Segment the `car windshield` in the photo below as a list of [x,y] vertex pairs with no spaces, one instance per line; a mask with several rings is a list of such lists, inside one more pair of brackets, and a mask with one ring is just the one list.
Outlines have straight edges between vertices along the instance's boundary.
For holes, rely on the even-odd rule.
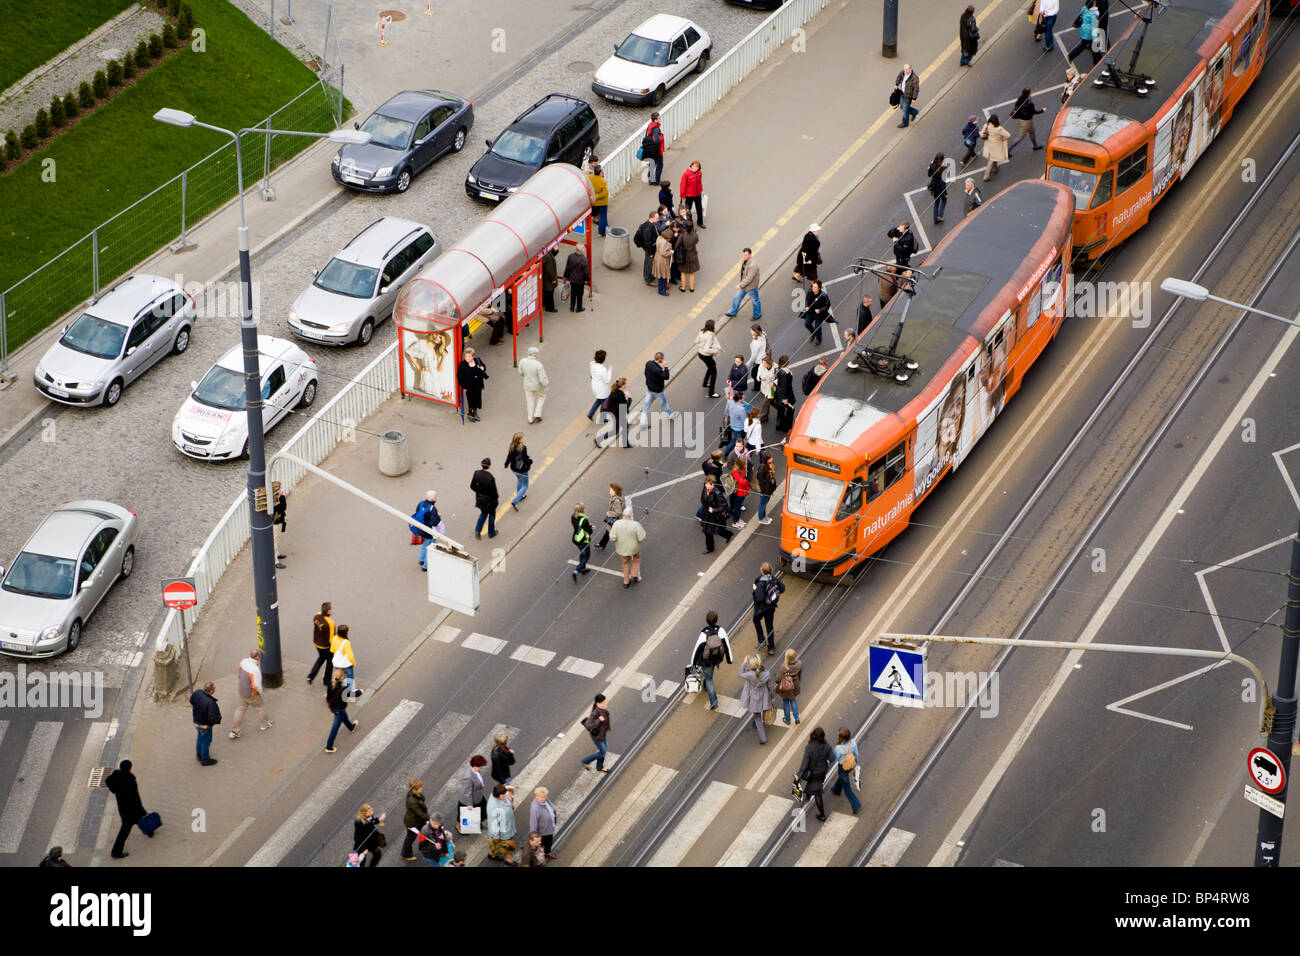
[[376,113],[368,117],[361,127],[361,131],[371,134],[370,144],[393,149],[405,149],[408,144],[413,123]]
[[245,399],[244,378],[242,373],[219,366],[213,366],[193,392],[193,398],[206,405],[221,409],[239,411],[245,409]]
[[539,137],[506,129],[490,148],[492,153],[503,158],[531,166],[539,166],[544,159],[545,141]]
[[787,496],[786,509],[789,513],[819,521],[829,521],[834,518],[837,504],[844,491],[845,486],[843,482],[797,469],[791,469],[788,476],[789,482],[789,491]]
[[317,276],[314,285],[326,291],[357,298],[371,298],[374,294],[377,269],[360,265],[335,258]]
[[126,335],[125,327],[84,312],[68,329],[61,338],[61,344],[80,352],[104,359],[114,358],[119,355]]
[[1065,185],[1074,193],[1077,210],[1086,209],[1095,189],[1097,182],[1097,175],[1065,167],[1054,165],[1048,165],[1048,180]]
[[3,590],[39,598],[62,600],[72,597],[75,577],[75,562],[71,559],[54,557],[46,555],[23,552],[16,559],[4,580]]
[[658,67],[666,66],[669,62],[670,42],[654,40],[631,33],[615,51],[618,58],[649,66]]

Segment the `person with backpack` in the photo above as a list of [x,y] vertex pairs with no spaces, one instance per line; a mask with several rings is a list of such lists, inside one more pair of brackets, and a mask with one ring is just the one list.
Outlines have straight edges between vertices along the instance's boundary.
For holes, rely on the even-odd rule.
[[826,741],[824,730],[817,726],[810,734],[809,742],[806,746],[796,779],[803,781],[804,798],[810,797],[814,799],[818,810],[817,819],[823,822],[827,819],[823,799],[824,781],[834,755],[833,750]]
[[816,363],[804,376],[801,383],[801,387],[805,397],[810,395],[814,391],[821,379],[829,370],[829,364],[827,358],[823,357],[818,359]]
[[733,660],[729,639],[726,631],[718,623],[718,613],[714,610],[709,610],[706,615],[706,625],[697,637],[692,654],[692,666],[700,668],[704,687],[708,696],[710,710],[718,709],[718,701],[714,681],[714,669],[724,664],[731,664]]
[[593,527],[588,517],[585,513],[585,506],[581,503],[576,503],[571,516],[572,532],[572,542],[578,549],[578,562],[572,573],[575,584],[579,575],[588,573],[587,563],[590,556]]
[[643,251],[644,258],[643,265],[643,278],[646,285],[655,285],[653,274],[653,261],[655,246],[659,233],[659,213],[657,208],[649,214],[646,221],[639,226],[633,236],[633,244]]
[[746,658],[741,667],[739,675],[744,682],[740,695],[739,702],[742,709],[748,712],[759,736],[760,745],[766,743],[765,721],[764,712],[773,706],[773,697],[775,693],[775,686],[770,672],[762,667],[762,658],[756,653]]
[[959,165],[963,170],[977,154],[977,148],[979,140],[979,126],[977,116],[971,115],[961,131],[962,142],[967,149]]
[[351,733],[355,731],[357,723],[349,719],[347,715],[347,701],[346,696],[347,686],[344,680],[344,672],[340,669],[335,669],[333,676],[333,682],[328,691],[326,699],[327,706],[333,717],[333,724],[327,740],[325,753],[336,753],[335,742],[340,725],[346,725]]
[[236,739],[240,738],[243,719],[250,706],[256,710],[259,720],[259,729],[264,731],[270,729],[273,725],[267,714],[263,692],[263,679],[259,663],[261,655],[260,650],[255,648],[241,661],[237,670],[238,690],[241,701],[236,711],[229,739]]
[[410,778],[408,782],[408,790],[405,800],[403,824],[405,832],[400,855],[405,862],[413,862],[417,859],[413,854],[413,844],[420,833],[420,829],[429,818],[429,814],[422,781],[416,778]]
[[[440,532],[442,527],[442,522],[436,506],[437,491],[430,489],[412,514],[412,520]],[[413,536],[413,543],[417,536],[421,544],[418,561],[422,571],[427,572],[427,553],[430,543],[434,540],[433,536],[418,526],[409,526]],[[328,662],[324,680],[327,686],[330,675]],[[329,621],[329,637],[335,632],[333,622]],[[315,666],[308,679],[309,684],[315,673]],[[318,639],[316,645],[318,650],[323,646]]]
[[712,476],[707,476],[701,496],[701,504],[703,509],[702,526],[706,545],[705,554],[711,554],[715,551],[714,535],[720,535],[729,542],[733,535],[733,531],[727,527],[728,503],[726,493]]
[[517,480],[517,487],[516,494],[510,503],[513,510],[518,511],[518,503],[526,498],[529,486],[529,473],[533,461],[529,455],[526,446],[523,433],[516,433],[513,437],[505,459],[505,466],[513,472]]
[[853,814],[857,815],[861,808],[861,804],[854,791],[854,779],[860,763],[858,747],[849,728],[841,727],[838,732],[838,741],[833,751],[837,764],[837,777],[831,789],[832,794],[838,795],[843,791],[849,801]]
[[663,160],[665,141],[661,126],[659,112],[652,112],[649,123],[641,143],[640,158],[645,161],[649,161],[654,167],[649,179],[651,186],[659,186],[662,179]]
[[760,525],[768,525],[772,524],[772,519],[767,517],[766,510],[769,502],[777,487],[777,479],[774,460],[771,453],[765,450],[760,452],[760,462],[756,470],[755,481],[759,490],[759,506],[757,519]]
[[582,759],[582,763],[585,767],[595,761],[595,771],[601,773],[608,772],[603,768],[607,750],[607,736],[611,728],[608,709],[604,706],[606,699],[605,695],[599,693],[595,695],[591,713],[582,722],[583,727],[588,731],[596,745],[598,751]]
[[783,662],[778,671],[776,689],[782,701],[784,725],[789,726],[793,714],[794,723],[799,725],[800,719],[797,698],[801,690],[802,661],[798,659],[795,648],[788,648],[785,653]]
[[[762,647],[766,643],[768,656],[775,655],[774,616],[780,596],[785,590],[785,585],[774,573],[774,568],[770,562],[764,562],[760,568],[760,574],[754,581],[752,595],[754,611],[753,619],[758,639],[758,646]],[[766,639],[764,635],[764,623],[766,623]]]

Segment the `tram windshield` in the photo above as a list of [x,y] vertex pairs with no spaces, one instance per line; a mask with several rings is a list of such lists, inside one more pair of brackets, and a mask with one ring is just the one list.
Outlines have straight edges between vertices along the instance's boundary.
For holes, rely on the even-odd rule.
[[789,490],[787,497],[786,511],[794,515],[818,521],[830,521],[834,518],[837,505],[845,489],[844,482],[792,468],[788,474]]
[[1097,175],[1066,167],[1054,165],[1049,165],[1047,169],[1049,180],[1067,186],[1075,196],[1076,211],[1087,209],[1097,184]]

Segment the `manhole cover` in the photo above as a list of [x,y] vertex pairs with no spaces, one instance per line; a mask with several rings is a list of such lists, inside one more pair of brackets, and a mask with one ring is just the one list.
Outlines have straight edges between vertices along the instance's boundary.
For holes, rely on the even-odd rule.
[[384,10],[379,13],[379,17],[390,17],[392,22],[398,22],[406,19],[407,15],[399,10]]
[[578,61],[568,64],[567,69],[572,72],[582,74],[594,71],[594,63],[586,61]]

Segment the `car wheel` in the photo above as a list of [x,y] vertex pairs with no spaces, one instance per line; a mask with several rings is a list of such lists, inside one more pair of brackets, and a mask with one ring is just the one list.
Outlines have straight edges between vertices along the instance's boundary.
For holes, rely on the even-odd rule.
[[307,384],[297,406],[301,408],[307,408],[312,405],[316,396],[317,388],[317,382],[314,379]]
[[711,56],[711,48],[708,48],[701,54],[694,72],[699,73],[703,73],[708,67]]
[[129,578],[133,570],[134,564],[134,547],[130,545],[123,556],[119,579],[125,579]]
[[190,331],[189,327],[183,327],[178,333],[175,340],[173,348],[173,354],[178,355],[184,353],[190,343]]
[[367,316],[360,329],[356,341],[357,346],[365,346],[370,342],[373,335],[374,327],[374,323],[372,319]]
[[661,85],[653,93],[651,101],[652,105],[659,106],[663,101],[666,92],[665,87]]
[[82,624],[81,619],[76,619],[72,624],[69,631],[66,644],[65,651],[73,651],[79,646],[81,638]]
[[457,132],[453,141],[452,148],[453,152],[460,152],[463,148],[465,144],[467,135],[466,129],[462,127]]
[[113,407],[118,403],[121,397],[123,388],[123,382],[119,377],[110,382],[104,394],[103,403],[104,407]]
[[408,168],[402,170],[396,184],[396,192],[401,193],[406,192],[409,187],[411,180],[411,170]]

